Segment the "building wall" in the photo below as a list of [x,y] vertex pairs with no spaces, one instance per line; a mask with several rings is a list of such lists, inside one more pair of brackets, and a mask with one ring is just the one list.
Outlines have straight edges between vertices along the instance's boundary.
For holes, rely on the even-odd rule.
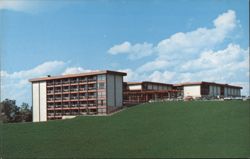
[[184,86],[184,97],[189,96],[197,97],[201,97],[200,91],[201,87],[200,85],[195,85],[193,86]]
[[47,121],[47,97],[46,93],[47,95],[46,90],[47,92],[46,87],[46,82],[40,82],[40,121]]
[[209,96],[220,96],[221,89],[220,86],[216,85],[209,85]]
[[115,89],[114,91],[115,85],[114,86],[115,82],[114,84],[115,79],[115,75],[111,74],[108,74],[107,77],[107,106],[115,106]]
[[40,93],[39,86],[39,82],[34,82],[36,83],[32,83],[32,99],[33,115],[33,122],[38,122],[40,121],[39,112],[39,91]]
[[228,95],[228,88],[226,87],[224,87],[224,97],[227,97]]
[[238,97],[241,96],[241,90],[238,88],[229,87],[225,87],[224,97],[225,95],[225,97],[230,96],[234,96]]
[[115,81],[116,85],[116,106],[121,107],[123,104],[123,76],[116,75],[116,83]]
[[155,85],[153,85],[153,90],[158,90],[158,85],[153,84]]
[[108,112],[107,113],[113,112],[114,110],[118,109],[118,108],[123,106],[123,76],[118,75],[108,74],[107,77],[107,108]]
[[108,74],[107,77],[107,92],[108,106],[117,107],[121,107],[123,103],[123,76],[117,75]]
[[[127,89],[132,90],[141,90],[142,89],[142,85],[131,85],[127,87],[129,88]],[[118,75],[117,77],[119,77]]]
[[32,83],[32,88],[33,104],[32,102],[33,110],[33,122],[46,121],[47,121],[47,104],[46,99],[47,101],[46,89],[46,82],[36,82]]
[[152,90],[153,89],[153,85],[152,84],[148,84],[147,88],[148,90]]

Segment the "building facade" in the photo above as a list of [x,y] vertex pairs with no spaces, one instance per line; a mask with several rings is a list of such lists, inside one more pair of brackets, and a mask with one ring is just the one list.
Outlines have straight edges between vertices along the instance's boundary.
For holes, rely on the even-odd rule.
[[241,95],[241,91],[242,87],[225,84],[210,82],[205,82],[201,81],[203,82],[194,82],[177,84],[174,86],[179,88],[182,87],[183,91],[184,97],[190,96],[195,98],[198,97],[240,97]]
[[61,76],[57,76],[32,79],[30,81],[32,84],[32,94],[33,116],[33,121],[35,122],[51,120],[55,119],[59,119],[70,118],[79,115],[104,114],[108,114],[113,112],[119,109],[123,106],[123,76],[126,76],[126,73],[106,70],[107,71],[100,71],[87,73],[67,75]]
[[124,90],[124,104],[126,105],[142,103],[147,102],[151,100],[158,100],[170,98],[176,98],[181,92],[181,91],[173,89],[173,85],[171,84],[162,83],[154,82],[144,81],[142,82],[124,82],[123,88]]

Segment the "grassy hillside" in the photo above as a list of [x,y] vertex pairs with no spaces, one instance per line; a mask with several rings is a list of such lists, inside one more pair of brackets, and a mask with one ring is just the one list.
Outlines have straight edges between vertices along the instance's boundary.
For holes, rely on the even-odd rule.
[[3,157],[20,157],[25,158],[44,157],[48,158],[59,157],[63,157],[67,158],[71,157],[98,157],[102,158],[107,157],[138,157],[142,158],[149,157],[153,158],[158,157],[250,157],[250,109],[249,102],[237,101],[213,102],[210,101],[206,102],[173,102],[146,104],[130,108],[123,111],[112,116],[100,117],[79,117],[70,120],[56,121],[41,123],[7,124],[1,125],[1,134],[2,138],[1,151]]

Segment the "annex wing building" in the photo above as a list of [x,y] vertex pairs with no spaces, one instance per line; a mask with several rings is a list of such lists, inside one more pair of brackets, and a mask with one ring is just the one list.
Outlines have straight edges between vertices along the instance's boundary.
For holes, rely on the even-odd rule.
[[76,74],[57,76],[47,76],[47,77],[31,79],[32,89],[33,122],[38,122],[50,120],[71,118],[80,115],[106,115],[115,112],[125,106],[148,102],[151,100],[159,100],[190,97],[195,98],[205,97],[212,98],[237,97],[241,96],[241,92],[242,87],[226,84],[211,82],[191,82],[187,83],[171,84],[147,81],[139,82],[124,82],[123,77],[127,75],[127,73],[107,70],[100,71]]
[[237,97],[241,96],[241,91],[242,87],[226,84],[217,83],[213,82],[207,82],[201,81],[203,82],[191,82],[176,84],[174,85],[175,87],[180,89],[183,90],[184,96],[185,97],[190,96],[195,98],[196,97]]

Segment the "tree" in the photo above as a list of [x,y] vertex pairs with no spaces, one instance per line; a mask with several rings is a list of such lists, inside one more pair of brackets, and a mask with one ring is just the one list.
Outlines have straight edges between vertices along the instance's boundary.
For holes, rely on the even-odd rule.
[[32,112],[30,106],[26,103],[22,103],[22,104],[19,108],[16,104],[16,102],[17,101],[13,100],[6,99],[0,103],[0,110],[1,114],[0,119],[1,122],[23,122],[32,121]]
[[1,105],[1,116],[2,122],[15,122],[16,115],[19,110],[19,109],[16,105],[16,101],[14,100],[4,99],[6,100],[2,101],[0,105]]
[[25,120],[25,122],[32,121],[32,114],[31,107],[26,103],[22,103],[22,105],[20,107],[20,114],[22,118],[23,123]]

